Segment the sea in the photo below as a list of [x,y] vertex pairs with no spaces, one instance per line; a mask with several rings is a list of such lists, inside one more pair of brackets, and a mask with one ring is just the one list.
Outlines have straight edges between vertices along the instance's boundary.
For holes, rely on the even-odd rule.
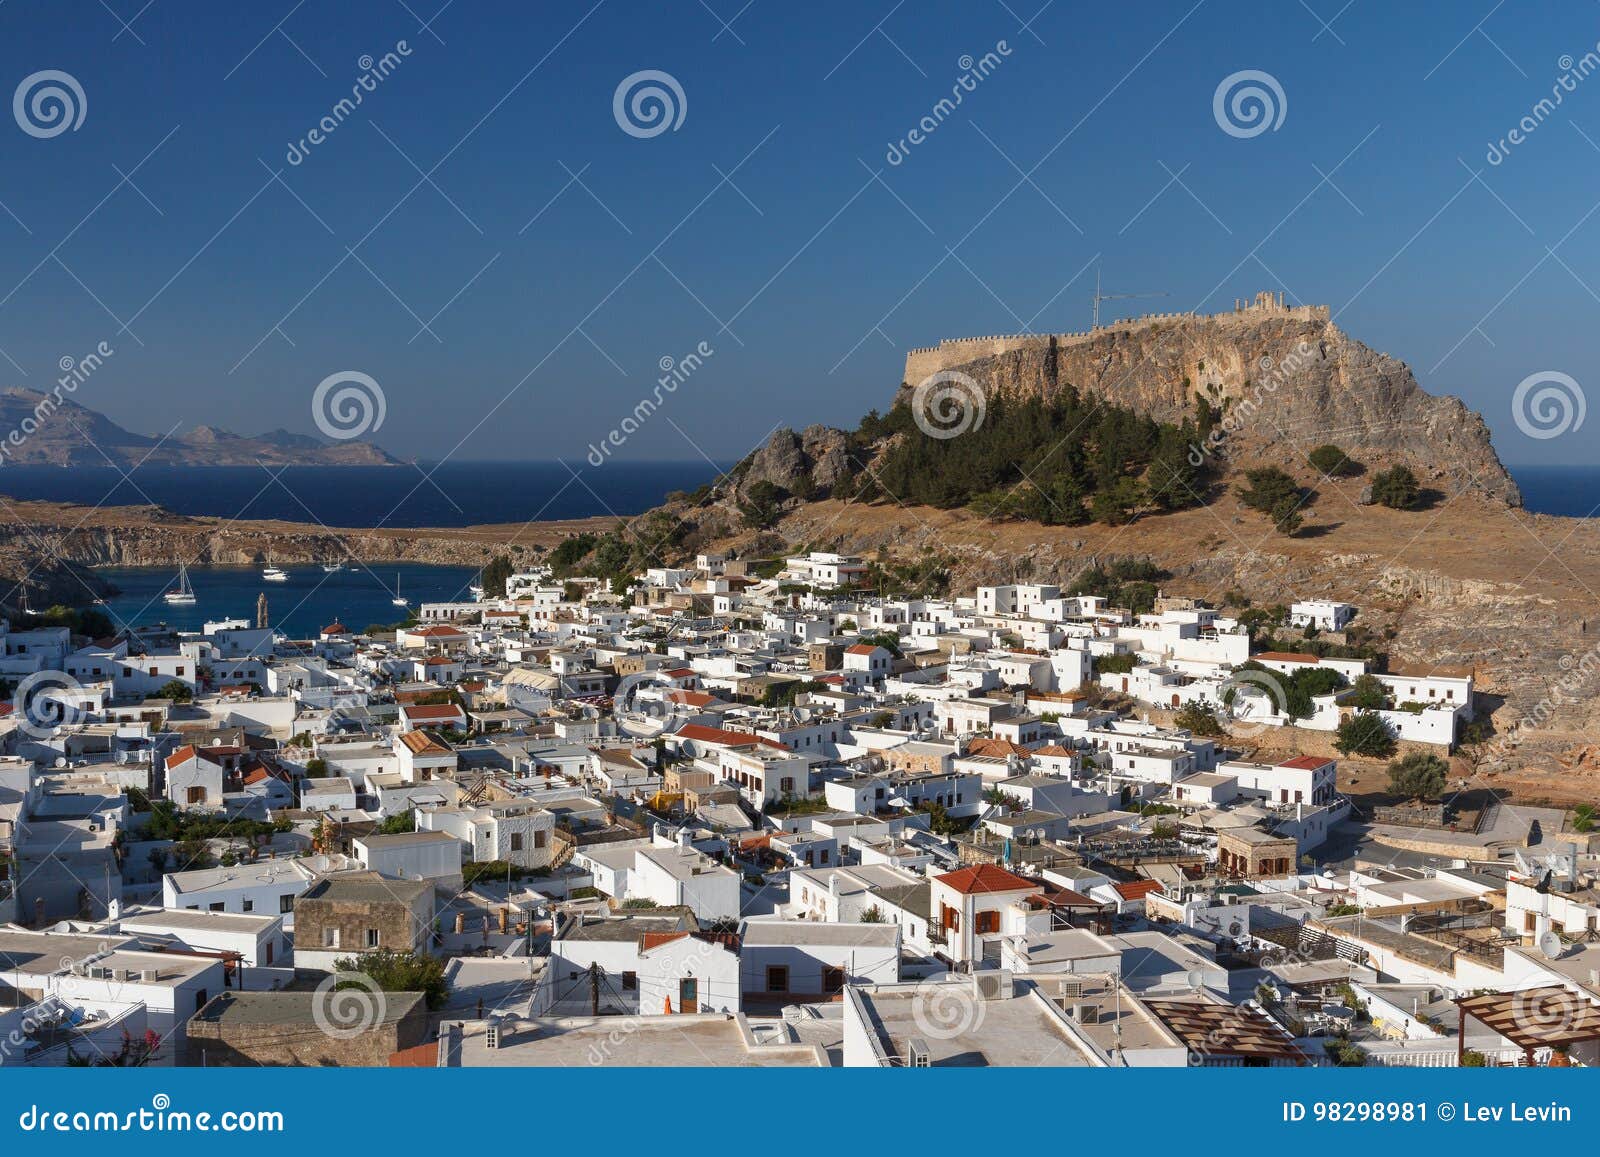
[[[257,467],[141,467],[126,477],[113,468],[0,467],[0,493],[19,499],[45,499],[95,505],[154,504],[187,515],[320,522],[335,528],[430,526],[444,527],[641,513],[659,503],[669,490],[693,491],[731,465],[687,462],[589,464],[450,462],[427,476],[428,466],[372,467],[292,467],[271,474]],[[324,573],[319,566],[289,567],[287,583],[263,582],[260,567],[192,567],[188,573],[198,600],[193,607],[169,606],[159,596],[176,581],[171,568],[109,568],[99,572],[122,592],[106,604],[119,623],[138,626],[163,622],[181,629],[200,629],[206,621],[254,617],[257,596],[267,594],[271,624],[292,635],[307,635],[336,620],[354,630],[401,620],[407,611],[391,602],[397,591],[414,608],[422,602],[467,599],[476,574],[470,568],[405,564]],[[1511,466],[1529,511],[1578,518],[1600,514],[1600,466]]]
[[188,576],[197,601],[187,606],[166,604],[161,595],[176,585],[175,568],[102,568],[96,572],[120,591],[102,607],[119,627],[149,626],[164,623],[177,629],[198,631],[208,622],[239,618],[254,624],[258,595],[267,595],[269,625],[293,637],[308,637],[336,621],[356,632],[369,626],[393,624],[406,618],[409,609],[392,603],[396,596],[406,598],[412,612],[423,602],[468,601],[477,575],[475,568],[416,564],[354,565],[330,574],[316,564],[283,567],[289,578],[283,582],[264,581],[262,566],[223,566],[189,567]]
[[1525,508],[1531,512],[1572,517],[1595,517],[1600,514],[1600,466],[1557,466],[1515,465],[1508,468],[1522,492]]
[[608,463],[596,468],[587,462],[449,462],[435,466],[424,463],[385,467],[181,467],[144,465],[128,472],[111,467],[0,466],[0,494],[19,500],[48,500],[96,506],[156,505],[182,515],[317,522],[333,528],[445,527],[637,514],[658,505],[670,490],[694,491],[733,464],[703,461]]
[[[6,466],[0,469],[0,493],[15,499],[42,499],[102,506],[155,504],[181,515],[319,522],[331,528],[445,527],[637,514],[658,505],[670,490],[694,491],[733,464],[700,462],[604,463],[603,467],[549,462],[449,462],[431,470],[427,464],[390,467],[294,467],[270,472],[258,467],[140,467],[127,475],[113,468]],[[424,601],[468,600],[477,572],[464,567],[392,564],[324,573],[320,565],[286,566],[288,582],[265,582],[259,566],[189,567],[194,606],[171,606],[159,597],[176,584],[175,568],[102,568],[98,573],[122,592],[108,599],[105,608],[120,626],[164,624],[195,631],[210,621],[238,618],[254,621],[257,596],[267,594],[270,624],[293,636],[306,636],[337,620],[353,630],[400,621],[408,611],[391,603],[397,592],[415,609]]]

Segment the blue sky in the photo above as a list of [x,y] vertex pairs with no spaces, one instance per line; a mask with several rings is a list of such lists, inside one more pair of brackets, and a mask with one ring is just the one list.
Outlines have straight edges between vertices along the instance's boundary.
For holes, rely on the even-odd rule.
[[[1222,308],[1263,288],[1330,306],[1349,333],[1408,362],[1429,391],[1459,394],[1485,415],[1508,462],[1598,463],[1600,451],[1582,429],[1544,441],[1522,436],[1511,420],[1512,390],[1531,373],[1565,372],[1584,388],[1600,377],[1592,339],[1600,313],[1600,76],[1579,81],[1497,165],[1485,156],[1600,38],[1600,8],[1568,3],[1379,4],[1376,0],[1118,5],[1033,0],[623,3],[322,2],[221,5],[182,0],[9,1],[0,8],[0,97],[42,69],[70,73],[87,103],[79,128],[41,139],[0,118],[0,382],[47,389],[58,362],[108,342],[115,352],[75,396],[128,427],[158,434],[178,424],[313,432],[311,393],[328,374],[356,369],[380,383],[387,411],[376,441],[408,457],[579,459],[654,389],[659,363],[707,345],[714,353],[614,455],[620,459],[736,459],[778,424],[849,423],[893,394],[905,348],[959,335],[1086,328],[1096,255],[1109,289],[1166,290],[1168,298],[1115,303],[1115,313]],[[670,73],[685,94],[681,125],[649,138],[623,132],[612,112],[618,83],[642,69]],[[1225,133],[1212,113],[1218,83],[1244,69],[1270,73],[1285,95],[1281,126],[1248,138]],[[297,165],[285,157],[379,57],[405,40],[410,54]],[[953,113],[896,165],[885,156],[985,52],[1008,51]]]

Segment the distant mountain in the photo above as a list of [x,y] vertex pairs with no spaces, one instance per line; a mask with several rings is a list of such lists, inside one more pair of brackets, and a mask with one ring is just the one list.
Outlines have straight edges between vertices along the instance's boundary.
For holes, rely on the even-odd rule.
[[211,426],[200,426],[165,438],[133,433],[71,399],[56,400],[55,395],[19,388],[0,391],[0,463],[25,465],[90,466],[107,464],[107,459],[126,468],[140,462],[171,466],[282,465],[398,465],[402,463],[375,444],[362,441],[332,442],[279,429],[252,437]]

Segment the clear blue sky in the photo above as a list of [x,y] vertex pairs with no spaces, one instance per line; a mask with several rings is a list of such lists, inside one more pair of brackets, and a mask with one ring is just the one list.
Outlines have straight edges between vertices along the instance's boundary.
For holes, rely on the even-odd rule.
[[[0,382],[47,388],[58,361],[108,340],[117,352],[76,397],[139,431],[210,422],[249,433],[276,426],[312,433],[310,393],[327,374],[352,368],[374,376],[388,399],[380,444],[420,458],[580,458],[653,387],[659,361],[709,343],[715,354],[618,453],[621,459],[737,458],[776,424],[850,423],[891,396],[906,348],[946,336],[1086,327],[1096,253],[1109,289],[1167,290],[1172,296],[1116,309],[1223,309],[1264,287],[1332,307],[1350,333],[1410,363],[1427,390],[1459,394],[1484,413],[1508,462],[1600,462],[1600,415],[1579,433],[1533,442],[1511,424],[1511,391],[1530,373],[1560,370],[1593,387],[1600,284],[1600,76],[1581,81],[1498,166],[1485,156],[1600,38],[1600,7],[1573,3],[1208,2],[1134,5],[1002,0],[900,4],[893,0],[511,3],[430,0],[225,4],[180,0],[9,0],[0,7],[0,98],[37,70],[60,69],[79,81],[88,106],[78,129],[41,140],[0,119]],[[1223,133],[1212,112],[1218,82],[1241,69],[1271,73],[1287,100],[1282,126],[1246,139]],[[686,95],[681,126],[651,138],[625,134],[612,114],[618,82],[645,68],[671,73]],[[285,155],[357,82],[363,55],[380,56],[404,39],[411,55],[297,166]],[[1010,53],[900,165],[885,154],[999,41]]]

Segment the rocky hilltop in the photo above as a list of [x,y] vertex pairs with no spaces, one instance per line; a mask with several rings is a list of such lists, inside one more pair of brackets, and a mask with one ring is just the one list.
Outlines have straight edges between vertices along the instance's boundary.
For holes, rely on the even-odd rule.
[[1123,321],[1082,333],[959,339],[908,352],[899,401],[910,403],[917,386],[935,374],[961,374],[977,383],[987,396],[1050,397],[1071,385],[1082,394],[1137,409],[1160,421],[1179,421],[1194,413],[1198,397],[1223,410],[1220,435],[1201,449],[1238,465],[1300,461],[1318,444],[1334,442],[1357,458],[1381,467],[1404,461],[1423,482],[1451,495],[1467,487],[1519,507],[1521,494],[1494,452],[1484,420],[1457,398],[1425,393],[1406,363],[1376,351],[1336,327],[1326,306],[1286,306],[1278,296],[1262,293],[1250,304],[1216,315],[1168,314]]
[[6,465],[101,466],[110,461],[127,469],[141,463],[170,466],[400,465],[400,461],[372,443],[361,441],[328,442],[280,429],[252,437],[205,425],[163,438],[134,433],[68,397],[19,388],[0,391],[0,460]]

